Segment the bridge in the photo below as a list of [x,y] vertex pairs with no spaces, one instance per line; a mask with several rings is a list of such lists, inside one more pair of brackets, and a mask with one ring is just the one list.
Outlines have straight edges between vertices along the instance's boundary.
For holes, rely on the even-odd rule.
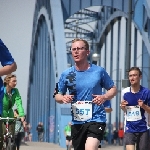
[[[59,145],[51,143],[43,142],[29,142],[25,143],[22,143],[20,149],[21,150],[28,150],[26,149],[31,150],[36,150],[34,149],[39,150],[66,150],[66,148],[61,148]],[[105,149],[110,150],[110,149],[113,150],[122,150],[124,149],[123,146],[113,146],[107,145],[109,146],[102,147],[101,150],[107,150]],[[73,150],[73,148],[71,149]]]
[[94,63],[105,68],[117,87],[118,91],[117,95],[112,100],[112,104],[113,112],[107,115],[107,124],[106,128],[109,133],[109,143],[111,143],[111,134],[114,128],[118,130],[120,128],[124,126],[124,113],[120,110],[121,90],[129,85],[124,86],[122,81],[127,81],[127,75],[126,71],[129,70],[130,66],[136,66],[140,67],[143,73],[141,83],[144,87],[148,87],[150,89],[150,15],[150,0],[77,0],[36,0],[33,22],[32,41],[30,55],[29,80],[27,99],[27,120],[32,126],[31,131],[33,135],[33,141],[37,141],[36,127],[39,121],[43,123],[45,129],[44,140],[46,142],[55,143],[59,143],[61,147],[65,148],[65,143],[64,128],[71,119],[71,113],[70,104],[63,104],[61,105],[55,102],[53,95],[54,90],[62,71],[75,64],[73,60],[72,60],[70,48],[71,42],[74,38],[85,38],[89,43],[91,52],[89,58],[88,57],[90,63]]

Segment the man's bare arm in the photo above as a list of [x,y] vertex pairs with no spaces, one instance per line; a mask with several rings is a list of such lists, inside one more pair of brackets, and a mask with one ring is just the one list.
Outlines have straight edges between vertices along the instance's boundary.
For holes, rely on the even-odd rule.
[[149,114],[150,114],[150,107],[147,105],[143,104],[142,108]]
[[126,110],[125,106],[120,105],[120,107],[125,113],[126,111]]
[[116,86],[113,86],[110,90],[109,89],[105,95],[104,93],[105,99],[106,100],[111,100],[113,98],[115,98],[113,97],[117,94],[117,90]]
[[150,114],[150,107],[148,105],[144,104],[143,100],[138,99],[140,100],[138,100],[138,105],[142,108],[148,113]]
[[6,75],[11,73],[15,71],[16,71],[17,67],[17,66],[15,62],[13,64],[4,66],[5,67],[0,68],[0,76]]
[[62,104],[63,102],[63,95],[61,94],[56,94],[55,97],[56,102]]
[[120,107],[125,113],[126,111],[126,105],[129,103],[125,100],[121,100]]
[[98,105],[99,105],[103,104],[106,100],[110,100],[111,99],[115,96],[117,92],[117,89],[114,85],[112,88],[108,90],[106,94],[102,95],[94,95],[93,93],[92,97],[93,95],[93,99],[92,102]]
[[63,103],[68,104],[66,103],[71,103],[71,102],[73,99],[74,95],[70,95],[66,94],[64,95],[60,94],[56,94],[55,97],[56,102],[62,104]]
[[112,112],[112,108],[109,108],[105,107],[106,114],[107,113],[111,113]]

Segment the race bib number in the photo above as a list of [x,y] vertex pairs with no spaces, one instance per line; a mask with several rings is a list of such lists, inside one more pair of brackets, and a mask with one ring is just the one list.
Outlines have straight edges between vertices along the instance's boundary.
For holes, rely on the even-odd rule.
[[92,118],[92,102],[90,101],[77,101],[76,103],[72,104],[73,117],[75,121],[86,121]]
[[142,118],[140,110],[140,106],[136,105],[138,106],[126,106],[127,111],[127,115],[126,118],[127,116],[127,121],[137,121],[142,119]]

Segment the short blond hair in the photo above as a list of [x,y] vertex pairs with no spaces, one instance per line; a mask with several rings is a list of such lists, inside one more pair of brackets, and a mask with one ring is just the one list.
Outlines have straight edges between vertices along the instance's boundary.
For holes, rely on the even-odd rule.
[[11,78],[16,77],[16,75],[14,74],[8,74],[4,79],[4,83],[3,81],[5,87],[8,83],[9,83]]
[[74,43],[78,41],[80,41],[84,42],[85,46],[86,49],[89,50],[89,45],[87,41],[83,39],[77,38],[73,40],[72,39],[72,43]]

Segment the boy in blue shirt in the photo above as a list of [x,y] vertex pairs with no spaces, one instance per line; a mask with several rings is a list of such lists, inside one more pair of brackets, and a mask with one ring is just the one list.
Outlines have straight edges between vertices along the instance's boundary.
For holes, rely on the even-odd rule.
[[124,139],[125,139],[126,150],[134,150],[135,148],[135,143],[136,145],[136,149],[139,150],[148,150],[149,137],[148,134],[148,112],[150,115],[150,90],[140,85],[140,81],[142,77],[142,73],[140,69],[137,67],[131,67],[128,73],[131,86],[126,88],[122,90],[122,101],[120,105],[121,109],[125,112],[125,135]]

